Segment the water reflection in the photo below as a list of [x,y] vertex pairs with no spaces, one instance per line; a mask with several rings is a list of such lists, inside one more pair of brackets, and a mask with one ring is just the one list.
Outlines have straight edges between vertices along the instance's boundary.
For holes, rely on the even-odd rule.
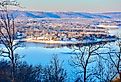
[[[25,55],[25,58],[21,59],[24,61],[27,61],[27,63],[35,65],[40,64],[44,65],[43,66],[48,64],[52,58],[53,56],[53,54],[57,54],[59,59],[61,60],[59,61],[64,61],[63,65],[65,66],[62,66],[66,69],[69,74],[69,76],[73,76],[73,72],[72,71],[76,68],[74,68],[71,66],[70,65],[71,62],[69,61],[73,58],[71,57],[75,57],[77,53],[78,54],[80,54],[81,53],[79,49],[81,49],[82,47],[87,46],[87,47],[91,45],[93,46],[94,44],[94,46],[99,45],[104,45],[104,47],[96,51],[99,52],[103,52],[108,53],[109,51],[110,50],[106,48],[111,47],[111,50],[118,50],[118,47],[116,46],[117,42],[107,42],[93,43],[77,44],[73,45],[75,44],[71,45],[73,44],[64,45],[58,44],[59,45],[55,44],[49,44],[33,43],[29,43],[25,42],[24,44],[23,42],[23,46],[17,49],[16,52],[17,53],[19,53],[19,55]],[[107,56],[103,54],[103,57],[107,58]],[[97,65],[93,63],[93,66]],[[78,50],[75,51],[75,49],[78,49]]]

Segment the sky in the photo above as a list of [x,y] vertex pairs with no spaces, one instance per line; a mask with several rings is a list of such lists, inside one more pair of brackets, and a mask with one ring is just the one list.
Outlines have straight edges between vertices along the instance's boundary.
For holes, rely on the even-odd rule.
[[46,11],[73,11],[88,12],[110,12],[114,11],[119,12],[121,11],[121,0],[16,0],[24,7],[26,8],[24,9],[31,10]]

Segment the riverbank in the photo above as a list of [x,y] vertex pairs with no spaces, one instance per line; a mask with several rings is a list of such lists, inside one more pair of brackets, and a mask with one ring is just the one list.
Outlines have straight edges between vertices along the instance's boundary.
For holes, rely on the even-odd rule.
[[51,44],[78,44],[91,43],[96,43],[105,42],[109,42],[113,41],[112,42],[117,40],[115,39],[103,39],[93,40],[89,40],[75,41],[56,41],[52,40],[46,41],[47,40],[42,40],[28,39],[24,39],[25,42],[31,42],[38,43]]
[[77,44],[81,42],[79,41],[58,41],[50,40],[48,41],[44,40],[40,40],[28,39],[24,39],[24,41],[29,42],[41,43],[50,44]]

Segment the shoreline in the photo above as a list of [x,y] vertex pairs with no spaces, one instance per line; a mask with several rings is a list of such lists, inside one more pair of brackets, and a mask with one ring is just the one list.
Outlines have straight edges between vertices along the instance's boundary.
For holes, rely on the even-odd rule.
[[112,42],[117,40],[115,39],[104,39],[97,41],[90,41],[92,40],[88,41],[84,40],[80,41],[60,41],[48,40],[50,41],[42,40],[38,40],[28,39],[24,39],[21,41],[30,42],[38,43],[49,44],[79,44],[90,43],[94,43],[107,42]]
[[80,41],[60,41],[48,40],[50,41],[42,40],[38,40],[28,39],[24,39],[25,42],[32,42],[39,43],[52,44],[77,44],[82,42]]

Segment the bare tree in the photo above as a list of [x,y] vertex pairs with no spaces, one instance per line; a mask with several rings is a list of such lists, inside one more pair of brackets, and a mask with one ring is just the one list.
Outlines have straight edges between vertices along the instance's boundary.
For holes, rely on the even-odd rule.
[[[97,80],[100,82],[111,82],[111,81],[115,76],[116,74],[115,67],[111,64],[109,59],[108,58],[108,54],[106,53],[102,55],[101,53],[99,54],[100,56],[99,55],[97,59],[96,68],[94,69],[95,71],[95,77],[99,79]],[[105,57],[102,57],[103,56]]]
[[5,46],[3,47],[5,48],[1,49],[1,53],[0,56],[7,57],[10,59],[12,67],[11,74],[11,76],[12,80],[10,81],[14,82],[15,78],[14,79],[15,75],[15,66],[16,58],[15,51],[20,45],[20,41],[15,42],[16,34],[16,30],[15,21],[14,14],[13,16],[10,12],[10,10],[8,10],[8,7],[9,5],[14,6],[18,6],[19,4],[14,1],[8,0],[4,1],[6,0],[0,2],[1,9],[0,14],[0,42]]
[[79,74],[79,78],[76,78],[78,79],[74,82],[89,82],[87,81],[91,82],[95,81],[95,78],[93,77],[95,74],[94,70],[93,70],[95,67],[95,63],[97,55],[97,51],[102,47],[105,45],[101,44],[103,45],[97,44],[97,45],[91,44],[84,46],[80,46],[76,47],[74,51],[76,51],[76,56],[75,54],[72,58],[71,65],[75,67],[76,68],[78,69],[75,71],[80,71],[76,73]]
[[45,68],[44,74],[44,78],[45,82],[65,82],[67,78],[67,74],[65,69],[62,67],[62,63],[60,63],[58,58],[56,54],[52,59],[52,60],[49,66]]
[[112,44],[111,46],[112,42],[111,44],[109,42],[107,46],[106,44],[104,51],[106,52],[100,52],[102,53],[98,54],[97,63],[96,62],[97,67],[95,68],[95,72],[97,72],[95,76],[99,79],[100,82],[110,82],[116,78],[118,75],[120,80],[121,80],[120,77],[121,79],[121,42],[117,42],[117,46],[113,44],[116,48],[112,47]]
[[[114,69],[115,68],[114,72],[115,70],[115,74],[112,79],[113,80],[118,74],[120,81],[121,79],[121,42],[119,40],[117,43],[117,48],[118,46],[117,50],[113,51],[110,49],[110,52],[108,54],[109,62],[112,66],[113,65]],[[113,52],[113,53],[112,54],[112,52]]]

